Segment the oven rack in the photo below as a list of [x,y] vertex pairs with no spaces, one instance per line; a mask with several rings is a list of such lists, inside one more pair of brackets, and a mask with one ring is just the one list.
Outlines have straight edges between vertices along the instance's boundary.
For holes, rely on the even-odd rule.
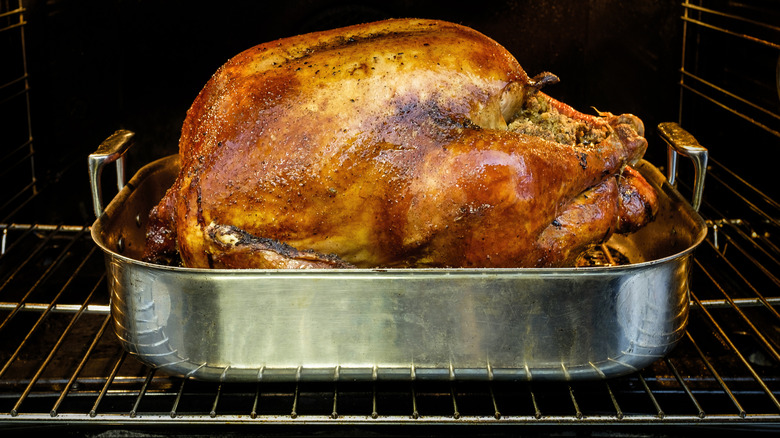
[[[735,122],[740,120],[774,137],[780,139],[780,116],[777,105],[777,99],[780,95],[780,26],[776,25],[780,15],[777,7],[761,1],[743,2],[717,2],[684,0],[682,4],[683,10],[683,27],[682,64],[680,72],[681,97],[680,101],[681,113],[685,102],[699,99],[727,114]],[[736,50],[719,50],[724,46],[736,46]]]
[[[0,147],[0,184],[4,192],[0,197],[0,213],[18,206],[19,199],[24,199],[38,190],[34,161],[34,146],[31,123],[30,100],[30,87],[25,44],[25,27],[27,23],[24,14],[26,10],[21,0],[8,0],[0,3],[0,59],[3,59],[3,67],[0,71],[0,118],[3,122],[2,127],[2,147]],[[10,216],[4,214],[0,219],[0,223],[5,223]]]
[[666,358],[628,376],[604,381],[559,383],[530,381],[492,382],[449,381],[353,382],[345,378],[322,382],[205,383],[168,376],[136,361],[122,349],[112,330],[103,256],[89,237],[89,225],[2,224],[3,251],[0,255],[0,425],[112,425],[136,426],[253,424],[314,426],[465,425],[613,426],[623,428],[637,426],[746,425],[780,426],[780,294],[778,237],[780,205],[712,159],[701,211],[710,226],[707,240],[697,249],[691,280],[691,311],[687,335]]

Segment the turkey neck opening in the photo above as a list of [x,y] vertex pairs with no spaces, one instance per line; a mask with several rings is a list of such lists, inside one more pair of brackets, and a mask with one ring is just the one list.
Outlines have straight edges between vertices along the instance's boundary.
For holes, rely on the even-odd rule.
[[596,125],[567,115],[559,111],[546,95],[535,92],[527,96],[519,110],[513,115],[508,124],[508,130],[515,132],[538,137],[561,144],[586,146],[600,143],[610,135],[611,131],[608,125]]
[[548,72],[543,72],[528,80],[524,85],[516,82],[508,85],[503,94],[501,101],[501,110],[504,117],[509,131],[542,138],[551,141],[562,144],[586,146],[602,142],[611,134],[612,130],[607,122],[600,117],[591,116],[581,113],[541,92],[541,87],[559,82],[558,76]]

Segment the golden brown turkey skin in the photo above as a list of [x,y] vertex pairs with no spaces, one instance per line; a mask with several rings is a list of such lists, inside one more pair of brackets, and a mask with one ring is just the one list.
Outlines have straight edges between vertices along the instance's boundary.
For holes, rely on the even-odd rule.
[[[212,268],[446,267],[499,267],[554,266],[570,263],[586,245],[608,238],[618,227],[620,213],[653,216],[654,210],[621,209],[620,186],[637,183],[618,180],[627,164],[636,162],[646,149],[641,120],[629,115],[586,116],[538,91],[553,75],[529,78],[514,58],[496,42],[471,29],[446,22],[426,20],[391,20],[288,38],[256,46],[236,56],[219,69],[197,97],[187,115],[180,140],[181,174],[158,206],[151,213],[146,259],[160,262],[177,252],[185,266]],[[551,135],[534,132],[536,127],[518,122],[531,116],[561,132]]]

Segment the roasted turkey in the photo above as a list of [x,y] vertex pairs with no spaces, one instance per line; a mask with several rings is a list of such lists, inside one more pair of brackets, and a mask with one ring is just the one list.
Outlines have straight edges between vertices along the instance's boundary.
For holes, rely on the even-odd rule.
[[179,143],[181,170],[175,182],[150,215],[145,260],[203,268],[554,267],[571,265],[588,246],[607,240],[613,233],[630,233],[652,220],[657,210],[655,192],[632,166],[643,156],[647,145],[641,120],[633,115],[583,114],[539,91],[558,78],[547,72],[529,78],[514,57],[498,43],[473,29],[447,22],[417,19],[395,19],[280,39],[248,49],[228,61],[210,79],[187,112]]

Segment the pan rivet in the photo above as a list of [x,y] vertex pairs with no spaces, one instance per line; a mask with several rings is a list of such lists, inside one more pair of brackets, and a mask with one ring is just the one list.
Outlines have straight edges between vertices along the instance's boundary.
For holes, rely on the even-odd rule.
[[119,253],[125,252],[124,251],[124,237],[122,236],[120,236],[117,241],[117,249]]

